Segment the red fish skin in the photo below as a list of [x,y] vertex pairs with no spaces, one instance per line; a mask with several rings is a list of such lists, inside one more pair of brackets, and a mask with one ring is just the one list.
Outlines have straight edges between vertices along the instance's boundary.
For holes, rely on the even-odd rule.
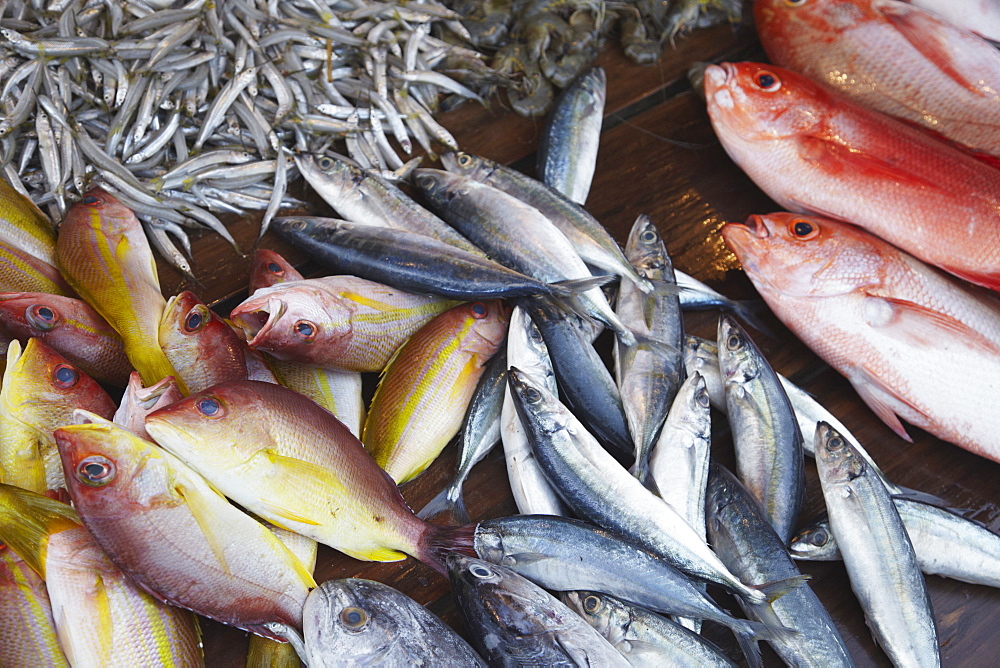
[[260,288],[269,287],[278,283],[299,280],[304,278],[300,272],[280,254],[270,249],[257,249],[254,254],[251,265],[249,280],[249,290],[251,294]]
[[[954,279],[856,227],[817,216],[779,213],[751,217],[745,225],[729,223],[721,230],[727,244],[739,258],[752,282],[776,316],[819,356],[848,379],[870,407],[901,436],[908,439],[899,418],[961,447],[995,461],[1000,461],[1000,414],[990,408],[1000,390],[1000,301],[991,293]],[[793,230],[802,222],[809,224],[809,236],[800,238]]]
[[197,392],[224,381],[246,379],[248,375],[245,354],[246,343],[222,317],[213,311],[192,291],[184,291],[169,300],[160,323],[159,334],[160,347],[184,382],[190,392]]
[[1000,155],[1000,52],[980,37],[919,8],[894,0],[811,0],[792,4],[783,0],[759,0],[754,3],[755,20],[764,49],[772,62],[799,72],[865,106],[924,125],[961,144],[995,155]]
[[40,339],[94,379],[118,387],[125,387],[133,367],[124,352],[124,345],[120,336],[96,311],[85,302],[76,298],[33,292],[0,292],[0,324],[23,344],[31,337]]
[[788,211],[808,212],[854,223],[921,259],[978,284],[1000,290],[1000,170],[990,168],[962,152],[910,126],[836,96],[800,74],[771,65],[747,62],[708,66],[705,72],[705,89],[711,123],[730,157],[771,197]]

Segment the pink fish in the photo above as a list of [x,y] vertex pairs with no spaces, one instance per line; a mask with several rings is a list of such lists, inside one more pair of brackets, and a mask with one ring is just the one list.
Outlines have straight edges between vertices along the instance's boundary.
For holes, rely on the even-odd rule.
[[900,418],[981,456],[1000,462],[1000,413],[993,408],[1000,393],[1000,301],[991,294],[960,282],[855,227],[824,218],[785,213],[750,217],[745,225],[727,224],[721,232],[772,311],[819,356],[848,378],[863,400],[899,435],[907,439]]
[[918,257],[970,281],[1000,290],[1000,172],[918,129],[838,97],[802,75],[770,65],[755,63],[709,65],[705,72],[705,91],[712,124],[728,154],[766,193],[788,210],[814,213],[854,223]]
[[893,0],[759,0],[753,4],[760,39],[770,59],[778,65],[798,71],[865,106],[923,125],[961,144],[1000,157],[1000,52],[981,37],[910,4]]

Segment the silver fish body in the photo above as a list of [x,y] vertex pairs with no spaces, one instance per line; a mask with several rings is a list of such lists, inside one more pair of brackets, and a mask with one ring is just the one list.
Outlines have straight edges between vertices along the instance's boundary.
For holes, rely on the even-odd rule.
[[484,662],[463,639],[423,606],[390,586],[371,580],[349,578],[324,582],[310,593],[303,610],[303,637],[308,665],[317,668],[340,666],[372,666],[399,667],[416,665],[433,666],[486,666]]
[[940,666],[937,633],[928,592],[909,538],[893,502],[880,479],[848,443],[828,425],[822,424],[816,430],[816,462],[833,533],[840,547],[854,592],[865,613],[867,622],[879,644],[896,665],[919,666]]

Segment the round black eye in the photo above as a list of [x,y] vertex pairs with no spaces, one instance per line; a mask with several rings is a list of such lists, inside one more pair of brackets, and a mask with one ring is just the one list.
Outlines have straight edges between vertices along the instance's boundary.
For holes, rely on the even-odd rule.
[[217,400],[211,397],[203,397],[196,402],[196,409],[202,414],[208,417],[213,417],[220,416],[222,412],[222,406]]
[[61,364],[55,367],[52,375],[54,383],[58,386],[65,388],[71,387],[77,383],[79,375],[76,369],[69,365],[65,364]]
[[524,390],[524,399],[530,403],[535,403],[541,400],[542,397],[540,392],[535,388],[529,387]]
[[91,195],[87,195],[81,200],[84,205],[91,206],[95,206],[100,204],[101,200],[96,196]]
[[589,613],[594,613],[600,610],[602,601],[599,597],[591,595],[586,597],[583,601],[583,606],[585,611]]
[[318,158],[316,162],[320,169],[325,170],[331,169],[334,165],[334,161],[331,157],[323,156]]
[[710,399],[707,390],[703,390],[698,393],[695,398],[698,405],[704,408],[710,407]]
[[465,167],[470,165],[472,162],[472,156],[466,153],[460,152],[457,156],[457,163],[461,166]]
[[730,335],[727,339],[726,343],[728,350],[734,350],[740,348],[742,341],[739,335],[734,333]]
[[97,487],[105,485],[113,480],[115,476],[115,467],[113,462],[105,457],[98,455],[92,455],[83,459],[78,466],[77,470],[77,474],[80,481],[89,486]]
[[204,325],[207,320],[201,310],[197,308],[189,313],[186,318],[184,324],[185,331],[190,332],[196,332]]
[[266,266],[267,271],[273,274],[279,275],[283,275],[284,271],[279,264],[273,262],[269,262]]
[[481,565],[473,565],[469,570],[469,572],[476,577],[481,579],[490,578],[493,574],[491,570]]
[[475,303],[471,305],[471,312],[474,318],[479,319],[485,318],[487,314],[487,308],[484,304],[480,303]]
[[844,447],[844,442],[842,438],[838,437],[834,437],[828,440],[828,450],[838,450]]
[[295,231],[300,231],[305,230],[307,226],[307,221],[300,219],[296,219],[288,222],[288,226],[290,230]]
[[368,620],[368,614],[363,610],[356,607],[349,607],[343,609],[340,615],[341,622],[348,628],[355,631],[365,625]]
[[33,328],[40,331],[49,331],[53,329],[57,323],[58,317],[55,311],[46,306],[40,305],[33,305],[27,308],[25,314],[26,319]]
[[781,87],[781,83],[777,76],[770,72],[766,71],[761,71],[755,75],[754,80],[758,87],[765,91],[772,92],[777,90]]
[[810,538],[810,543],[816,546],[821,547],[826,545],[829,540],[829,535],[825,530],[821,529],[816,529],[813,533]]
[[304,320],[299,320],[294,325],[294,332],[298,338],[306,342],[310,342],[315,339],[317,330],[316,326],[311,322]]
[[811,233],[814,229],[812,225],[804,221],[800,221],[794,224],[793,230],[796,236],[805,236]]
[[651,230],[645,230],[640,236],[640,240],[645,243],[652,243],[656,241],[658,237],[657,233]]

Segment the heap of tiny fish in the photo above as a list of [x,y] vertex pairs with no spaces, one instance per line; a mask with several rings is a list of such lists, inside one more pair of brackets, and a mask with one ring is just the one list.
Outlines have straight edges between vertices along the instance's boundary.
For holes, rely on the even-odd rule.
[[457,149],[452,135],[433,119],[442,94],[477,100],[491,88],[509,81],[489,68],[476,51],[447,41],[469,37],[457,14],[436,2],[246,2],[242,0],[113,3],[60,0],[46,4],[13,0],[0,8],[0,155],[5,177],[58,220],[92,185],[99,184],[137,212],[164,257],[186,272],[190,267],[176,244],[188,251],[185,227],[208,226],[234,243],[215,214],[265,211],[262,233],[279,208],[295,203],[285,190],[296,169],[289,152],[322,154],[343,139],[348,154],[364,168],[399,169],[417,145],[432,154],[435,142]]

